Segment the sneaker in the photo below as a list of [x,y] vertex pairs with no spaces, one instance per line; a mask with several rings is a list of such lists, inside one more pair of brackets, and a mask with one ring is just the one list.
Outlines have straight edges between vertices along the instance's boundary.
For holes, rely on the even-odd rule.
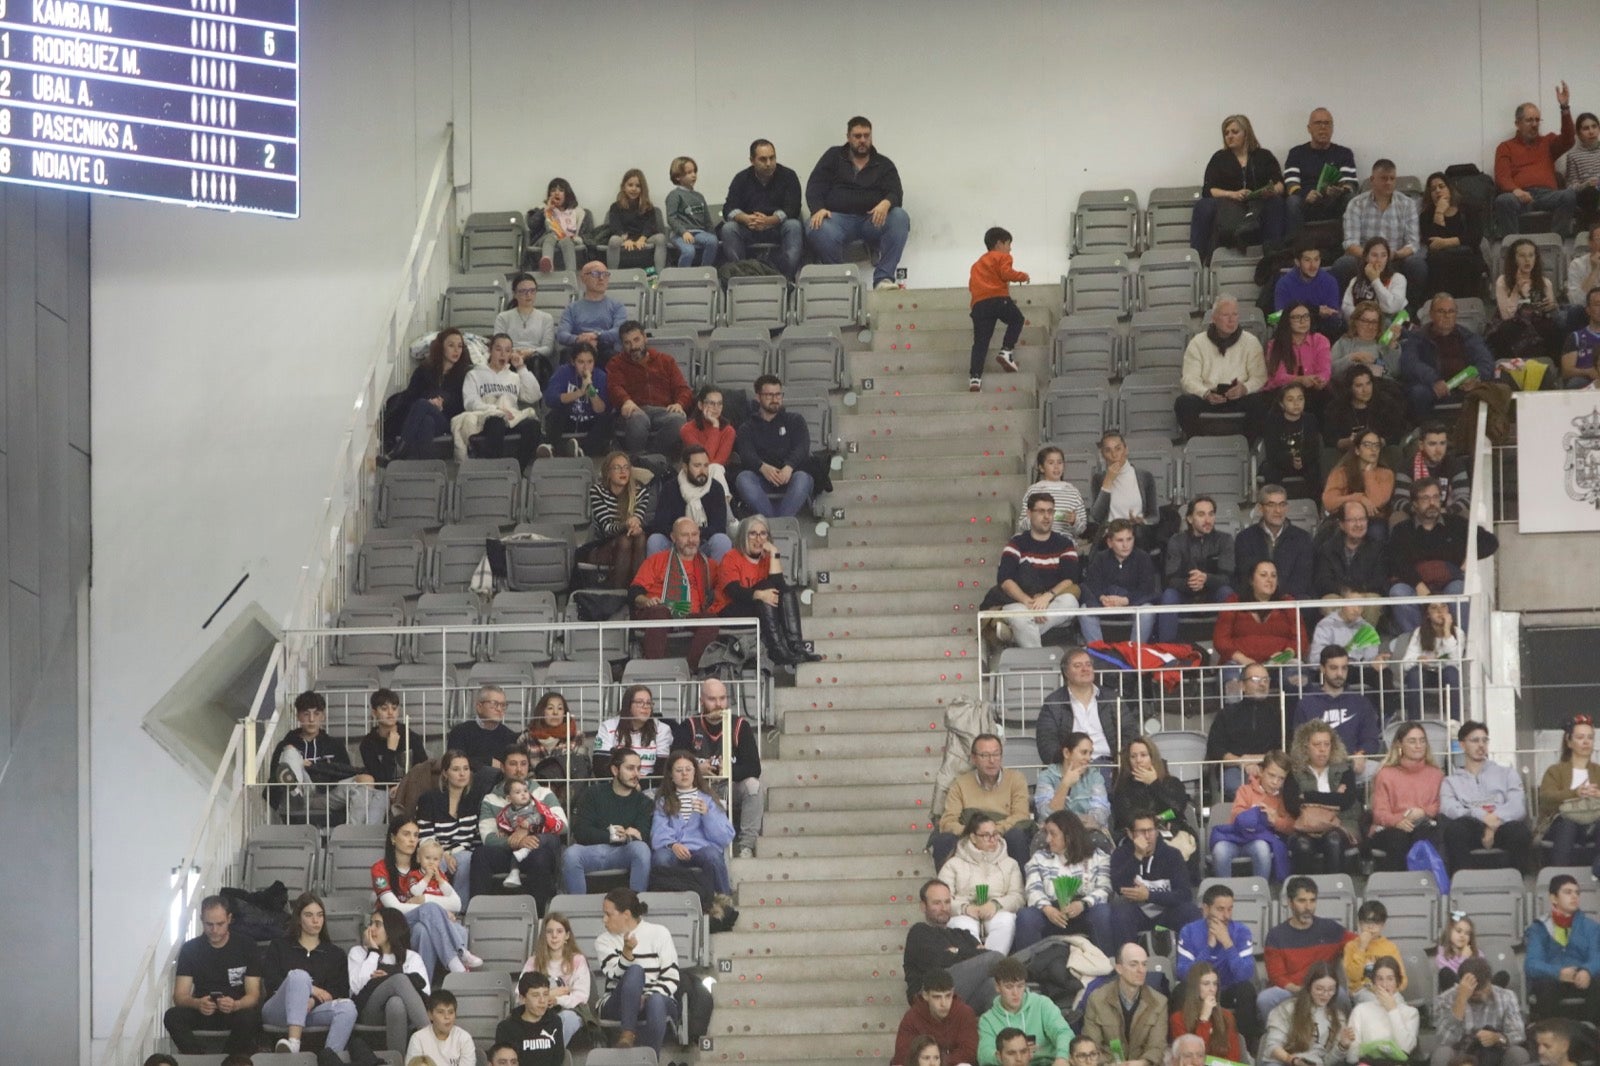
[[458,957],[454,957],[449,960],[447,964],[447,969],[453,973],[463,973],[468,972],[465,963]]
[[576,438],[572,438],[567,442],[568,446],[568,456],[576,458],[585,457],[586,454],[581,446],[580,441]]
[[539,262],[538,268],[540,273],[548,274],[552,272],[553,268],[553,262],[551,257],[547,256],[542,256]]
[[874,286],[874,290],[894,290],[899,288],[898,284],[892,279],[885,278],[878,281]]
[[1009,645],[1013,642],[1013,633],[1012,628],[1007,622],[1001,621],[997,621],[995,625],[995,633],[996,637],[1002,644]]
[[740,846],[737,850],[737,857],[743,859],[749,859],[755,857],[754,849],[748,846]]
[[475,970],[483,967],[484,963],[483,959],[466,949],[462,949],[459,954],[461,960],[469,970]]
[[550,458],[554,456],[554,451],[551,445],[546,443],[541,443],[536,449],[535,458]]
[[275,1046],[275,1052],[282,1053],[297,1054],[300,1050],[300,1040],[285,1037],[278,1040]]
[[973,377],[969,379],[969,392],[976,393],[982,391],[982,379],[978,377]]
[[520,869],[514,868],[504,878],[503,885],[508,888],[519,887],[522,885],[522,881]]
[[1013,373],[1019,371],[1012,350],[1002,349],[997,353],[997,360],[999,364],[1006,372]]

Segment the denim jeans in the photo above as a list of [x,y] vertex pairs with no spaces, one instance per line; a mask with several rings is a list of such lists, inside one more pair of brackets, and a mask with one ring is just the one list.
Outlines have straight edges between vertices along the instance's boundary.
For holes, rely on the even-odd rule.
[[697,265],[708,266],[716,266],[719,244],[717,236],[709,231],[695,230],[690,232],[693,240],[687,240],[680,234],[673,237],[672,242],[678,253],[677,267],[688,267]]
[[326,1046],[331,1051],[344,1051],[356,1023],[358,1012],[354,1002],[347,998],[337,999],[308,1008],[313,986],[312,978],[306,970],[291,970],[273,995],[262,1007],[262,1019],[267,1024],[286,1027],[327,1026]]
[[[1423,605],[1409,604],[1393,604],[1390,609],[1395,623],[1402,633],[1409,633],[1420,627],[1423,621]],[[1414,596],[1418,594],[1414,586],[1397,582],[1388,589],[1387,595],[1393,597]],[[1442,588],[1429,590],[1436,594],[1461,594],[1464,590],[1464,582],[1458,579],[1450,582]],[[1466,629],[1465,604],[1461,608],[1462,614],[1458,621],[1460,628]]]
[[[669,996],[657,994],[645,995],[646,975],[642,967],[636,964],[626,968],[617,984],[606,998],[602,1006],[602,1017],[619,1019],[623,1031],[636,1033],[639,1045],[651,1047],[658,1055],[664,1042],[667,1025],[676,1000]],[[644,1019],[644,1027],[640,1028],[641,1013]]]
[[811,497],[814,485],[813,477],[803,470],[794,470],[787,485],[783,486],[783,495],[775,505],[767,494],[768,488],[779,488],[771,485],[759,472],[746,470],[739,473],[735,479],[734,490],[744,504],[753,512],[769,517],[792,517],[804,510]]
[[1242,846],[1231,842],[1219,841],[1211,846],[1213,876],[1224,878],[1233,877],[1233,860],[1242,853],[1250,859],[1252,866],[1251,876],[1262,878],[1270,877],[1272,866],[1272,851],[1266,840],[1256,840]]
[[[718,532],[702,538],[700,551],[714,563],[718,562],[732,547],[731,539],[724,533]],[[671,549],[670,537],[657,533],[653,533],[648,536],[646,543],[646,556]]]
[[845,246],[854,240],[862,240],[877,254],[873,274],[874,284],[886,280],[893,281],[909,235],[910,222],[908,213],[901,207],[890,208],[883,226],[873,225],[869,215],[852,215],[833,213],[817,228],[809,231],[810,244],[816,260],[822,263],[835,264],[843,262]]
[[1046,937],[1066,933],[1087,935],[1091,942],[1108,955],[1114,955],[1116,947],[1112,940],[1111,909],[1109,903],[1091,906],[1064,928],[1056,926],[1046,917],[1042,908],[1025,906],[1017,916],[1017,926],[1013,948],[1020,951]]
[[[1104,640],[1101,616],[1084,615],[1079,618],[1080,633],[1085,644],[1098,642]],[[1138,639],[1142,643],[1148,643],[1153,640],[1157,618],[1153,613],[1137,616]],[[1090,607],[1100,606],[1100,604],[1086,602],[1083,606]]]
[[664,407],[640,407],[629,416],[619,416],[618,433],[624,450],[631,454],[638,454],[648,450],[673,458],[681,448],[680,431],[686,419],[685,414],[669,411]]
[[412,934],[413,946],[431,975],[439,965],[447,965],[450,960],[456,958],[467,945],[467,935],[465,926],[451,919],[448,912],[436,904],[424,903],[405,915]]
[[[1228,585],[1220,585],[1213,591],[1202,591],[1198,594],[1183,590],[1168,588],[1163,591],[1159,602],[1164,605],[1169,605],[1222,602],[1234,593]],[[1162,613],[1156,616],[1155,631],[1156,641],[1163,643],[1173,643],[1178,640],[1180,622],[1183,615]]]
[[1535,188],[1523,189],[1532,196],[1532,201],[1525,205],[1511,193],[1502,193],[1496,196],[1493,203],[1493,211],[1497,227],[1502,236],[1519,232],[1521,215],[1527,211],[1546,211],[1552,213],[1552,229],[1559,234],[1566,235],[1570,230],[1573,216],[1576,206],[1576,189]]
[[1425,693],[1441,693],[1446,715],[1459,718],[1461,700],[1461,688],[1459,672],[1455,666],[1446,666],[1438,670],[1423,671],[1420,667],[1414,666],[1405,670],[1403,702],[1408,719],[1419,719],[1422,715]]
[[588,873],[600,870],[612,870],[625,867],[629,870],[629,887],[636,892],[643,892],[648,888],[651,854],[649,844],[643,841],[633,840],[623,844],[570,845],[562,852],[561,875],[562,891],[567,894],[582,895],[588,892],[586,877]]
[[750,258],[749,244],[776,243],[780,246],[778,268],[793,281],[801,265],[805,227],[801,220],[792,218],[782,221],[775,235],[773,230],[753,231],[740,222],[731,220],[724,222],[719,231],[722,244],[726,250],[728,261],[734,262]]

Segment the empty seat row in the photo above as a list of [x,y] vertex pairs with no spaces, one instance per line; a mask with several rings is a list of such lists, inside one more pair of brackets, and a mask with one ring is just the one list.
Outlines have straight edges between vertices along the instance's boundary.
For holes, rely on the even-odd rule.
[[515,458],[468,459],[460,463],[453,478],[444,460],[396,460],[379,472],[375,520],[380,529],[434,529],[446,523],[505,526],[523,520],[577,527],[587,522],[587,491],[594,477],[593,459],[542,458],[530,466],[526,480]]
[[1214,290],[1211,272],[1201,265],[1199,253],[1186,248],[1152,249],[1138,260],[1138,271],[1132,269],[1135,261],[1125,254],[1085,254],[1074,257],[1062,281],[1064,289],[1064,314],[1071,315],[1085,312],[1108,311],[1123,317],[1136,310],[1175,309],[1191,314],[1200,312]]

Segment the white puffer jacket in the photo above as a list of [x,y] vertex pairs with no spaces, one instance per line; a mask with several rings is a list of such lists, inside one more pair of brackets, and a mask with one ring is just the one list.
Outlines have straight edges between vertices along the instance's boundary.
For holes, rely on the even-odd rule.
[[1001,910],[1016,914],[1024,905],[1024,882],[1022,872],[1001,843],[988,853],[977,848],[970,837],[959,842],[954,852],[939,872],[939,877],[949,886],[953,899],[953,913],[960,914],[966,906],[974,902],[974,892],[978,884],[988,884],[988,899],[998,903]]

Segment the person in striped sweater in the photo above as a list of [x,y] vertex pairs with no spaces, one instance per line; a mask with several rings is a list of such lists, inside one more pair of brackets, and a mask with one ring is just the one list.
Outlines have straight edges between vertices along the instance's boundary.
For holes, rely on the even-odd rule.
[[659,1053],[665,1039],[666,1024],[673,1010],[679,986],[678,956],[671,933],[662,926],[644,921],[649,909],[632,889],[617,887],[606,893],[601,907],[605,931],[596,937],[594,952],[605,979],[605,998],[602,1005],[602,1017],[619,1019],[622,1030],[612,1046],[625,1049],[641,1043]]

